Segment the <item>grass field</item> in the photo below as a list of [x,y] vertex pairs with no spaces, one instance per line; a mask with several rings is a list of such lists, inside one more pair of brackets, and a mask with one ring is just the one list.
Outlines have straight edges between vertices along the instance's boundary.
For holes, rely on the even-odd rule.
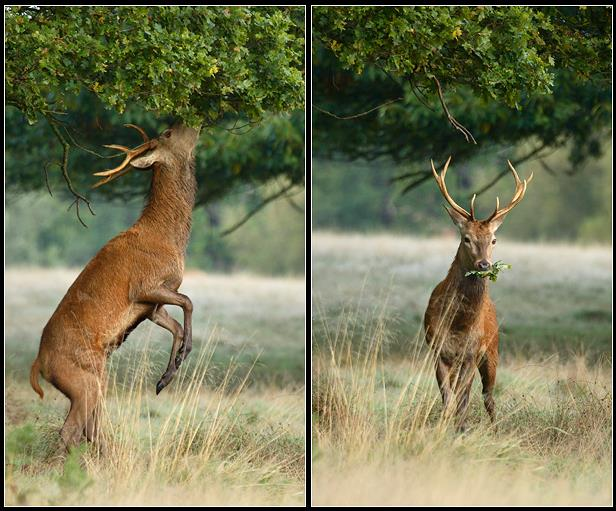
[[313,236],[313,274],[312,497],[315,505],[608,505],[612,502],[611,255],[610,247],[527,244],[511,242],[501,236],[494,257],[513,265],[489,286],[497,308],[501,334],[500,345],[501,360],[496,385],[497,428],[491,428],[482,403],[478,378],[474,384],[469,415],[469,431],[463,435],[441,417],[442,406],[429,355],[422,338],[421,321],[431,290],[444,277],[457,249],[457,238],[423,240],[391,235],[349,235],[318,233]]
[[[59,269],[13,268],[5,271],[5,504],[18,505],[302,505],[305,500],[305,388],[304,384],[305,284],[303,279],[266,278],[248,275],[213,275],[187,271],[182,289],[193,301],[194,350],[171,384],[157,397],[154,385],[164,371],[171,346],[170,334],[150,323],[143,323],[111,358],[110,379],[105,412],[106,451],[101,455],[91,444],[67,457],[58,456],[59,438],[58,433],[68,409],[68,400],[48,383],[41,380],[46,397],[41,401],[28,384],[29,367],[36,354],[42,328],[76,275],[76,270]],[[181,311],[169,306],[169,311],[181,321]]]

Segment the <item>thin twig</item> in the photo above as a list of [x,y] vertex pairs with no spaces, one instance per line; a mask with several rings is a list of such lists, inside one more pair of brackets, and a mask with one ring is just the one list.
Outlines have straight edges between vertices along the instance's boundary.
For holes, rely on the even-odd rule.
[[357,114],[349,116],[339,116],[321,108],[315,105],[312,105],[315,109],[325,114],[340,120],[348,120],[358,118],[369,114],[392,103],[397,102],[404,99],[400,97],[395,99],[390,100],[371,109],[367,111]]
[[[436,110],[430,106],[427,102],[427,98],[425,96],[420,90],[414,83],[412,79],[409,75],[408,80],[408,81],[411,87],[411,90],[419,102],[425,107],[434,112]],[[422,95],[423,99],[418,95],[418,93]]]
[[80,223],[87,228],[87,226],[80,216],[79,209],[79,200],[82,200],[87,206],[91,214],[95,216],[95,214],[88,199],[78,192],[75,189],[68,173],[68,161],[70,148],[70,144],[66,140],[58,128],[61,124],[49,114],[44,114],[47,121],[63,148],[63,153],[62,162],[59,163],[62,173],[64,179],[70,192],[76,198],[69,207],[70,208],[75,203],[77,217]]
[[109,159],[125,156],[121,153],[112,155],[104,155],[100,154],[93,150],[89,149],[82,145],[78,143],[69,131],[67,125],[63,125],[64,130],[66,133],[72,145],[86,152],[94,155],[100,158],[105,158]]
[[[482,194],[486,191],[492,187],[501,179],[511,172],[508,168],[499,174],[490,182],[475,193],[478,196]],[[512,164],[516,166],[530,159],[536,155],[547,146],[543,144],[536,148],[521,158],[513,161]],[[468,198],[472,197],[472,193]]]
[[393,183],[400,180],[411,177],[419,175],[424,175],[431,172],[427,171],[415,171],[396,176],[390,179],[390,183]]
[[226,236],[236,230],[249,220],[253,216],[268,204],[273,201],[287,193],[296,183],[291,183],[282,189],[268,197],[263,200],[258,206],[253,209],[247,214],[238,222],[230,227],[224,230],[219,234],[222,236]]
[[425,175],[414,181],[408,185],[402,190],[401,195],[405,194],[412,189],[418,186],[432,177],[432,173],[430,172],[425,172]]
[[48,172],[48,167],[52,165],[56,165],[61,166],[60,162],[47,162],[43,165],[43,169],[46,186],[51,197],[52,196],[53,198],[53,194],[50,186]]
[[438,95],[443,109],[446,115],[449,122],[454,128],[463,133],[467,142],[472,141],[473,144],[477,144],[473,136],[468,129],[467,129],[454,118],[449,111],[444,99],[442,90],[441,85],[438,79],[435,76],[434,78],[437,88]]
[[555,176],[556,174],[556,173],[545,161],[541,160],[539,160],[539,162],[542,166],[550,175]]

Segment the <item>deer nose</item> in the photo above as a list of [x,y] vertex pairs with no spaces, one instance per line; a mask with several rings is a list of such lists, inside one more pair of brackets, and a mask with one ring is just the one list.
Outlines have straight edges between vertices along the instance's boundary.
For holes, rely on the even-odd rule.
[[484,259],[485,260],[478,261],[476,264],[477,269],[481,271],[485,271],[489,269],[491,267],[491,263]]

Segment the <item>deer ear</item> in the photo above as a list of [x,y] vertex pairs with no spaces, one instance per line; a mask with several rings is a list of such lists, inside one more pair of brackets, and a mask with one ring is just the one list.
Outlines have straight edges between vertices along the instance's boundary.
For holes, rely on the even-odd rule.
[[466,225],[468,221],[468,219],[453,209],[448,207],[444,206],[446,210],[451,218],[454,224],[460,229],[464,228]]
[[134,159],[130,161],[131,166],[136,168],[143,169],[147,168],[151,166],[155,163],[160,160],[160,152],[157,150],[153,150],[140,157]]

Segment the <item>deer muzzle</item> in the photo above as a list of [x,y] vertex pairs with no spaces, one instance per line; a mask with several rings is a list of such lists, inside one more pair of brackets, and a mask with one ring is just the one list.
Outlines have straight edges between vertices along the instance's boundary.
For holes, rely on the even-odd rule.
[[475,264],[476,269],[480,271],[486,271],[490,269],[491,265],[491,264],[488,260],[482,259],[484,260],[477,261]]

